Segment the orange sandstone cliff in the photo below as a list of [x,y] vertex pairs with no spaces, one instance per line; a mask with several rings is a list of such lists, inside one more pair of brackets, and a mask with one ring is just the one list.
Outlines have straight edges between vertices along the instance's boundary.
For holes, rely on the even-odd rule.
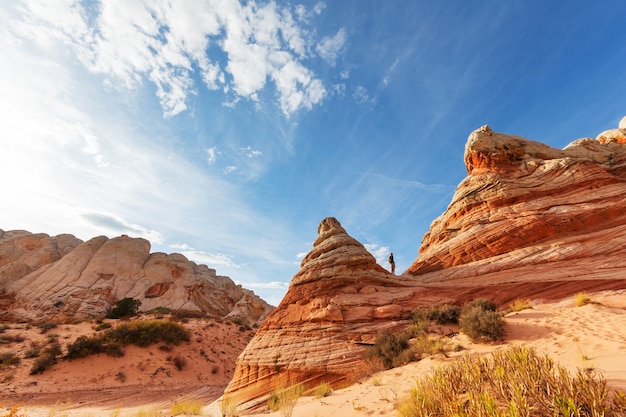
[[626,288],[626,126],[602,133],[597,139],[580,139],[561,150],[519,137],[495,133],[486,125],[470,134],[465,150],[465,159],[468,175],[459,185],[446,212],[434,221],[423,239],[418,258],[401,276],[393,276],[380,266],[361,244],[350,236],[335,218],[328,218],[321,221],[313,248],[304,259],[283,301],[266,319],[237,361],[235,374],[223,395],[237,402],[242,410],[263,409],[271,390],[300,381],[311,387],[324,381],[336,385],[355,381],[367,371],[362,353],[381,331],[391,331],[406,328],[412,310],[417,307],[445,303],[460,304],[476,297],[490,298],[502,305],[518,298],[558,299],[577,292]]

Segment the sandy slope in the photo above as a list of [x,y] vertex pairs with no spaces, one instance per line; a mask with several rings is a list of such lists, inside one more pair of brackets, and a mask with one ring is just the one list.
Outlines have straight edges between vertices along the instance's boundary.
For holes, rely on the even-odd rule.
[[[67,344],[73,342],[78,336],[96,334],[96,323],[84,323],[69,325],[61,325],[42,334],[40,328],[26,324],[12,324],[0,336],[19,336],[24,341],[0,345],[0,353],[13,352],[22,358],[19,365],[0,370],[0,404],[7,406],[13,405],[46,411],[52,408],[59,410],[71,410],[71,414],[80,413],[86,409],[117,410],[136,407],[159,408],[167,407],[183,398],[196,400],[207,403],[220,396],[233,374],[235,359],[253,336],[253,331],[227,321],[222,322],[209,319],[191,319],[182,324],[191,334],[191,341],[175,346],[167,346],[161,343],[145,348],[130,346],[124,348],[125,354],[120,359],[101,354],[71,361],[59,359],[57,364],[41,374],[29,375],[34,359],[24,359],[25,353],[35,343],[43,343],[50,337],[56,336],[65,354]],[[115,320],[106,321],[115,325]]]
[[[6,382],[2,382],[0,400],[3,404],[21,404],[24,411],[31,416],[135,416],[148,413],[168,415],[171,404],[184,399],[196,399],[206,404],[203,414],[216,417],[221,416],[218,402],[211,403],[219,394],[217,387],[224,387],[233,371],[222,371],[216,376],[211,374],[211,367],[202,367],[206,361],[199,356],[199,349],[216,353],[225,359],[229,352],[222,349],[242,349],[234,340],[233,326],[203,324],[194,324],[196,337],[188,345],[176,347],[172,352],[163,352],[155,348],[146,351],[129,349],[125,358],[117,359],[101,357],[96,361],[59,364],[61,368],[39,377],[37,384],[32,386],[32,377],[15,374],[12,384],[19,390],[30,392],[31,396],[21,396],[18,401],[13,401]],[[459,343],[465,348],[462,352],[450,354],[450,358],[438,357],[430,358],[398,368],[378,373],[355,385],[339,390],[324,398],[304,397],[299,400],[293,412],[293,417],[332,416],[395,416],[397,401],[407,394],[417,377],[458,355],[469,354],[486,354],[513,344],[529,345],[546,354],[573,371],[580,367],[601,369],[610,386],[626,389],[626,290],[589,294],[593,303],[577,308],[571,298],[552,303],[536,304],[531,308],[505,316],[506,342],[496,345],[473,344],[462,334],[455,337],[455,343]],[[189,367],[177,372],[167,360],[168,355],[176,354],[189,358]],[[121,368],[128,376],[123,384],[114,378]],[[280,411],[264,415],[280,417]],[[165,371],[157,371],[161,368],[169,369],[169,377]]]

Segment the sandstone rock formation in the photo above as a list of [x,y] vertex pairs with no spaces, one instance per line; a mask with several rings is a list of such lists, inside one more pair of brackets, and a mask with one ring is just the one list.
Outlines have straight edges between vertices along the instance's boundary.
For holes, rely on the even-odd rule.
[[49,236],[45,234],[34,234],[24,231],[0,231],[0,318],[43,321],[67,321],[92,317],[103,317],[116,301],[129,297],[142,301],[140,310],[144,311],[159,307],[175,309],[202,311],[218,317],[237,318],[251,325],[263,320],[272,307],[248,290],[236,284],[228,277],[216,275],[216,271],[204,265],[198,265],[179,254],[150,253],[150,244],[147,240],[125,236],[109,239],[103,235],[84,242],[70,235]]
[[272,389],[298,381],[312,387],[324,381],[335,384],[357,380],[367,369],[362,353],[379,333],[406,328],[411,311],[419,306],[447,303],[460,304],[477,297],[489,298],[501,305],[519,298],[559,299],[583,290],[626,289],[626,147],[623,128],[604,132],[595,139],[580,139],[561,150],[519,137],[496,133],[486,126],[470,134],[465,151],[465,162],[469,176],[461,182],[446,212],[433,222],[423,239],[419,256],[412,266],[398,278],[379,266],[359,242],[349,236],[336,219],[329,218],[322,221],[313,248],[304,259],[283,301],[266,319],[237,361],[236,372],[224,395],[240,403],[241,410],[262,409]]

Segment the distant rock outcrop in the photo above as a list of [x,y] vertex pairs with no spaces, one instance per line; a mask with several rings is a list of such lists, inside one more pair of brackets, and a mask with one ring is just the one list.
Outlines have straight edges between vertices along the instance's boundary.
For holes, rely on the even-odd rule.
[[140,310],[144,311],[159,307],[181,310],[202,311],[217,317],[237,318],[248,324],[260,322],[273,308],[250,291],[236,284],[228,277],[216,275],[215,270],[196,264],[180,254],[150,253],[150,243],[144,239],[123,236],[110,239],[101,235],[85,242],[70,235],[49,236],[45,234],[34,234],[24,231],[0,231],[0,314],[0,318],[41,321],[47,320],[64,321],[104,316],[117,301],[126,297],[139,299],[142,303]]
[[235,374],[224,394],[239,403],[241,410],[262,409],[272,389],[301,381],[311,388],[323,381],[338,384],[356,380],[367,370],[362,353],[379,333],[407,328],[411,311],[419,306],[449,303],[460,304],[477,297],[489,298],[502,305],[519,298],[559,299],[583,290],[594,291],[626,288],[626,153],[625,128],[604,132],[596,139],[579,139],[561,151],[520,137],[495,133],[487,125],[470,134],[465,151],[465,162],[469,176],[461,182],[446,212],[434,221],[423,239],[418,259],[400,276],[394,276],[381,267],[360,243],[348,235],[336,219],[328,218],[321,222],[313,248],[302,262],[300,271],[293,277],[288,293],[278,307],[269,315],[238,359]]

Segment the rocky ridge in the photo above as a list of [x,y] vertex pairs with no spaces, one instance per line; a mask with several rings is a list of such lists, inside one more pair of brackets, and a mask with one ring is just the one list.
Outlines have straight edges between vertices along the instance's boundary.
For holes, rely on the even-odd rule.
[[236,318],[248,324],[261,322],[273,308],[249,290],[237,285],[228,277],[217,275],[215,270],[191,261],[181,254],[150,253],[150,243],[145,239],[122,236],[114,238],[99,236],[84,242],[71,235],[50,236],[22,231],[0,231],[0,318],[6,320],[49,321],[70,322],[77,319],[103,317],[118,300],[125,298],[135,298],[142,302],[140,310],[145,311],[158,307],[165,307],[174,310],[201,311],[216,317]]
[[312,388],[323,381],[338,385],[358,380],[368,369],[362,354],[379,333],[407,328],[411,311],[417,307],[447,303],[460,304],[476,297],[490,298],[502,306],[516,298],[559,299],[580,291],[596,291],[626,288],[626,126],[604,132],[595,139],[580,139],[561,150],[519,137],[495,133],[486,125],[470,134],[465,150],[465,160],[468,176],[460,184],[447,210],[433,223],[423,239],[418,259],[401,276],[394,276],[379,265],[361,244],[350,236],[335,218],[322,220],[312,249],[302,262],[300,271],[293,277],[288,293],[278,307],[266,319],[237,361],[235,374],[224,395],[235,400],[242,410],[259,410],[264,407],[270,391],[299,381]]

